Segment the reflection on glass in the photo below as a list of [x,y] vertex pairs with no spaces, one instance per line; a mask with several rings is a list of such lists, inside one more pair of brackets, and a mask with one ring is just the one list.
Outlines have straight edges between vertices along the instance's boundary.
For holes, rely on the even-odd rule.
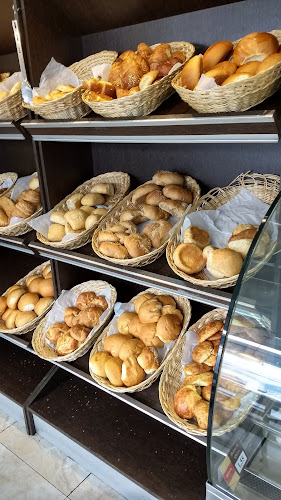
[[229,313],[229,321],[223,354],[219,369],[212,421],[209,422],[210,444],[208,452],[209,482],[231,497],[245,499],[281,499],[281,202],[280,195],[269,211],[269,216],[260,229],[256,244],[247,256],[243,274],[239,279]]

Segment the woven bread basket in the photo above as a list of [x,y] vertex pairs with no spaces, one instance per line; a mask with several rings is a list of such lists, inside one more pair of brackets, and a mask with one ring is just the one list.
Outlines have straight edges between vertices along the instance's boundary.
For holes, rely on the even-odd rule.
[[22,104],[22,97],[21,90],[19,90],[9,97],[9,95],[0,101],[0,121],[16,121],[22,118],[27,115],[27,111],[24,108]]
[[98,295],[102,294],[103,289],[109,286],[111,291],[110,304],[108,304],[107,314],[103,321],[98,326],[98,327],[92,336],[88,337],[85,342],[73,352],[64,356],[59,356],[45,340],[45,326],[47,322],[48,315],[40,322],[33,334],[32,343],[33,348],[37,355],[43,359],[50,361],[63,362],[71,362],[84,355],[93,344],[97,336],[101,330],[107,324],[108,320],[112,313],[116,301],[117,295],[116,289],[107,282],[99,280],[95,281],[91,280],[75,286],[70,290],[79,294],[88,291],[93,291]]
[[[170,293],[169,296],[173,297],[176,302],[178,308],[182,313],[184,317],[181,331],[178,338],[175,342],[174,346],[168,351],[158,369],[150,375],[141,383],[130,387],[115,387],[106,379],[94,374],[89,366],[90,373],[93,379],[105,388],[118,393],[132,393],[141,391],[151,386],[153,382],[157,379],[166,364],[171,358],[180,340],[188,327],[191,315],[191,306],[189,300],[176,294]],[[90,354],[90,358],[94,354],[103,350],[104,341],[107,337],[107,333],[110,327],[111,322],[102,333],[95,344]],[[132,298],[130,302],[134,303],[137,297],[138,297],[144,293],[151,293],[157,295],[164,295],[159,289],[150,288]]]
[[[84,183],[53,208],[53,210],[68,210],[66,204],[67,199],[74,193],[80,193],[87,194],[95,184],[102,183],[110,183],[114,185],[114,194],[107,197],[105,205],[114,207],[126,194],[128,192],[130,185],[130,177],[127,173],[119,172],[110,172],[95,177]],[[66,241],[55,242],[51,242],[40,233],[36,233],[38,240],[47,245],[57,248],[74,249],[79,248],[87,244],[91,240],[91,236],[94,230],[101,222],[105,216],[103,216],[99,221],[88,230],[86,230],[78,234],[71,239]],[[107,211],[111,213],[111,210]]]
[[[255,76],[220,87],[216,87],[212,89],[191,91],[181,86],[181,77],[178,73],[172,81],[172,85],[183,101],[188,103],[194,109],[200,113],[215,113],[237,111],[245,111],[262,102],[267,98],[274,94],[281,86],[281,61],[278,64]],[[274,30],[269,33],[274,35],[281,44],[281,30]],[[238,40],[232,43],[235,45],[241,40]]]
[[[33,320],[25,325],[21,327],[17,328],[3,330],[0,328],[1,333],[17,335],[22,335],[34,329],[40,321],[49,310],[52,306],[52,303],[43,313]],[[20,279],[16,284],[23,286],[26,286],[26,281],[29,276],[34,275],[42,276],[43,269],[49,264],[50,264],[50,261],[47,261],[42,264],[38,266],[27,274],[24,278]],[[7,291],[2,295],[6,296],[7,295]]]
[[[96,113],[104,117],[111,118],[128,117],[145,116],[151,113],[166,99],[174,92],[173,88],[171,86],[171,82],[176,72],[181,71],[182,65],[172,73],[162,78],[156,83],[151,85],[145,89],[132,95],[107,102],[92,102],[87,99],[87,94],[83,94],[83,101]],[[187,42],[171,42],[170,45],[173,52],[178,51],[182,51],[186,57],[186,61],[191,58],[195,51],[195,47],[191,44]],[[157,44],[151,46],[151,50],[155,48]]]
[[4,227],[0,227],[0,235],[15,236],[17,236],[25,234],[28,232],[32,231],[32,229],[29,225],[28,222],[42,214],[42,207],[41,207],[35,211],[31,216],[21,221],[11,225]]
[[[89,114],[90,110],[88,106],[82,101],[82,95],[85,90],[81,85],[71,92],[67,93],[64,97],[38,105],[22,103],[23,107],[31,110],[35,113],[46,119],[54,120],[59,119],[70,119],[68,120],[78,119]],[[69,66],[69,69],[73,71],[78,77],[81,80],[86,80],[92,78],[92,67],[98,64],[111,63],[116,59],[117,53],[113,51],[101,51]]]
[[[247,189],[263,202],[270,205],[272,203],[279,192],[280,181],[280,177],[276,175],[251,173],[248,172],[240,175],[227,186],[223,188],[214,188],[205,195],[201,197],[196,206],[191,212],[198,210],[215,210],[235,197],[243,189]],[[177,225],[168,243],[166,251],[167,262],[174,272],[185,280],[204,287],[221,288],[226,288],[235,285],[238,278],[238,274],[229,278],[213,280],[205,273],[204,269],[198,273],[190,275],[180,270],[175,264],[173,256],[175,249],[181,242],[181,229],[184,219],[182,218],[180,224]]]
[[[123,201],[105,217],[93,234],[92,243],[92,247],[95,253],[100,257],[113,263],[125,266],[137,267],[141,267],[151,263],[157,259],[164,253],[169,237],[167,239],[160,247],[151,251],[147,255],[135,258],[125,259],[117,259],[108,257],[101,253],[99,249],[98,238],[100,232],[105,230],[108,225],[110,224],[119,222],[120,215],[124,210],[136,208],[141,209],[144,204],[134,204],[132,201],[132,196],[134,192],[133,190]],[[196,205],[200,197],[200,187],[194,179],[188,176],[185,176],[185,180],[184,187],[188,188],[193,193],[193,205]],[[146,184],[153,182],[149,181]]]
[[7,173],[0,174],[0,186],[4,183],[6,179],[10,178],[11,179],[13,183],[11,187],[7,189],[6,190],[6,191],[1,194],[0,193],[0,197],[4,196],[8,196],[10,195],[15,184],[18,178],[18,174],[14,172],[5,172]]

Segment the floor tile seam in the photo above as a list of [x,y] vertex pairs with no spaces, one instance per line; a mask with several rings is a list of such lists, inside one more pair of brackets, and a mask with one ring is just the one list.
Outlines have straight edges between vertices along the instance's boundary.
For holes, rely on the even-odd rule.
[[78,485],[68,494],[67,498],[69,498],[69,497],[77,488],[81,486],[81,484],[91,475],[90,471],[89,474],[78,484],[80,485]]
[[0,430],[0,435],[2,433],[12,426],[16,423],[17,423],[15,420],[14,422],[10,424],[6,427],[3,429],[2,430],[1,432]]

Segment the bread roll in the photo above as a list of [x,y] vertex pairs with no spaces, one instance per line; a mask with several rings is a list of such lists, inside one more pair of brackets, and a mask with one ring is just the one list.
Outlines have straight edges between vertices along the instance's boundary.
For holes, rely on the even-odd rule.
[[108,353],[101,351],[96,353],[95,353],[90,357],[89,362],[89,367],[92,372],[96,375],[105,378],[107,378],[105,370],[105,365],[108,360],[112,358],[111,357]]
[[93,212],[95,209],[92,207],[88,206],[85,205],[85,206],[78,207],[82,210],[86,213],[87,213],[88,216],[94,213]]
[[46,337],[51,343],[56,344],[59,337],[61,335],[64,333],[69,331],[69,327],[63,322],[55,322],[48,328],[46,333]]
[[[23,288],[25,287],[18,284],[16,284],[10,287],[9,288],[6,293],[7,293],[7,295],[14,290],[21,288]],[[37,278],[39,276],[35,275],[34,274],[33,278]],[[27,278],[26,283],[27,285],[27,282],[29,278]]]
[[165,186],[169,184],[171,184],[183,186],[184,184],[184,176],[176,172],[163,171],[159,171],[154,174],[154,175],[152,179],[154,184],[155,183],[159,186]]
[[140,307],[144,301],[154,298],[155,298],[155,295],[147,292],[144,293],[138,296],[134,302],[134,304],[135,310],[138,315]]
[[260,63],[258,61],[254,61],[241,65],[243,66],[238,67],[235,74],[240,74],[245,73],[255,75],[259,66]]
[[22,201],[17,202],[14,207],[11,214],[11,217],[27,218],[31,216],[34,212],[35,211],[35,207],[32,203],[25,200],[20,200]]
[[7,308],[7,297],[3,296],[0,296],[0,317],[2,316]]
[[132,333],[130,330],[130,322],[134,319],[138,317],[138,316],[136,313],[132,312],[123,312],[119,317],[117,321],[117,329],[119,333],[124,334]]
[[122,362],[119,358],[115,357],[116,358],[111,358],[107,360],[104,366],[104,368],[106,376],[111,384],[117,387],[119,387],[123,386],[123,383],[121,379],[122,366]]
[[13,310],[9,308],[6,308],[5,312],[2,314],[2,320],[5,321],[6,321],[6,320],[10,314]]
[[253,75],[250,73],[236,73],[229,76],[226,80],[225,79],[221,85],[222,86],[228,85],[228,84],[244,80],[252,77]]
[[79,324],[81,321],[81,324],[91,329],[99,324],[99,319],[103,312],[104,311],[100,308],[96,307],[89,307],[87,308],[82,310],[79,314]]
[[7,215],[6,214],[3,209],[0,208],[0,227],[6,227],[9,223],[9,219]]
[[124,221],[121,223],[107,225],[106,230],[111,232],[114,233],[121,233],[128,234],[135,233],[137,232],[137,228],[135,224],[129,221]]
[[92,211],[92,215],[99,215],[101,217],[107,213],[108,211],[108,209],[100,207],[101,208],[93,208]]
[[109,257],[116,259],[125,259],[129,258],[129,255],[127,250],[124,246],[119,243],[107,242],[102,242],[99,247],[100,252]]
[[128,335],[120,334],[112,334],[114,335],[110,335],[105,339],[104,346],[103,345],[104,351],[105,351],[112,355],[114,358],[119,356],[119,354],[122,344],[127,340],[132,338],[132,335],[126,334]]
[[14,201],[9,198],[5,196],[2,196],[0,199],[0,208],[4,211],[8,218],[9,220],[11,217],[11,216],[13,209],[15,205]]
[[170,305],[174,306],[176,309],[176,304],[175,299],[168,295],[157,295],[156,298],[161,302],[163,306]]
[[159,364],[158,359],[157,350],[153,348],[145,347],[139,355],[138,354],[137,360],[138,364],[143,368],[146,374],[150,374],[152,373],[159,368]]
[[5,98],[8,97],[9,93],[6,91],[0,91],[0,101]]
[[144,204],[142,208],[142,214],[149,220],[157,221],[163,219],[163,220],[167,220],[169,217],[169,213],[164,211],[159,208],[155,206],[147,205],[149,204]]
[[62,333],[58,339],[57,341],[56,348],[56,352],[57,352],[59,356],[64,356],[73,352],[77,349],[78,345],[78,342],[72,337],[68,333]]
[[[52,277],[48,279],[43,279],[39,284],[39,295],[41,295],[43,297],[54,297],[54,290]],[[32,285],[33,281],[31,284]]]
[[223,321],[219,320],[215,320],[208,323],[198,331],[198,341],[199,343],[203,342],[213,336],[217,332],[222,330],[224,324]]
[[24,293],[26,294],[22,295],[18,302],[17,307],[20,311],[24,312],[33,311],[35,308],[36,303],[40,300],[38,294],[34,293]]
[[65,219],[70,225],[72,229],[76,230],[80,230],[85,228],[85,222],[87,218],[87,215],[83,210],[79,209],[75,209],[69,211],[65,213]]
[[209,385],[204,387],[202,387],[202,390],[201,394],[204,399],[209,402],[211,397],[211,394],[212,384]]
[[182,69],[181,76],[181,86],[187,89],[192,90],[196,87],[203,71],[203,64],[201,55],[197,55],[188,60]]
[[194,244],[200,248],[201,250],[210,244],[210,237],[208,232],[196,226],[190,226],[185,229],[183,236],[183,240],[185,244],[186,243]]
[[80,311],[89,307],[93,307],[95,305],[94,301],[96,297],[96,296],[95,292],[91,291],[87,291],[79,294],[76,301],[76,309],[77,307]]
[[45,279],[42,277],[37,276],[36,278],[31,281],[30,282],[28,286],[28,292],[33,293],[39,294],[39,287],[42,282],[45,282]]
[[197,385],[202,386],[206,386],[212,383],[213,375],[213,374],[210,370],[209,372],[205,372],[197,375],[186,375],[183,382],[184,385],[189,384]]
[[186,375],[198,375],[206,372],[211,371],[211,367],[203,363],[198,363],[193,361],[191,362],[185,366],[183,370]]
[[158,248],[167,240],[169,233],[173,226],[172,225],[169,221],[161,220],[148,224],[144,227],[143,232],[142,234],[147,236],[151,241],[152,245],[154,248]]
[[101,311],[105,311],[108,307],[108,304],[106,299],[105,296],[101,295],[99,295],[94,298],[92,302],[92,306],[98,307],[99,308],[103,310]]
[[256,71],[256,74],[259,74],[263,72],[281,62],[281,53],[279,52],[280,53],[275,53],[270,55],[263,60],[259,65]]
[[15,323],[15,327],[18,328],[19,328],[34,320],[36,317],[37,319],[37,313],[36,315],[35,311],[26,311],[24,312],[18,311],[18,313],[16,316]]
[[136,209],[130,209],[123,211],[120,215],[120,221],[121,223],[126,222],[132,222],[135,224],[139,224],[148,220],[148,218],[143,215],[140,210]]
[[46,265],[43,270],[42,275],[45,279],[46,277],[49,273],[50,271],[51,273],[51,265],[50,263]]
[[213,352],[204,362],[204,364],[205,364],[213,368],[214,367],[216,363],[216,359],[217,355]]
[[29,183],[29,188],[33,190],[37,189],[38,187],[39,189],[39,182],[38,177],[36,174],[31,180]]
[[159,188],[156,184],[152,183],[147,183],[149,184],[145,184],[137,188],[133,193],[132,197],[132,201],[134,204],[139,203],[143,203],[145,200],[147,195],[151,192],[157,190],[159,190]]
[[141,91],[145,89],[151,85],[156,79],[159,73],[159,71],[157,70],[153,70],[144,74],[140,80],[139,85],[139,90]]
[[124,242],[124,244],[129,254],[132,258],[135,258],[146,255],[150,252],[151,246],[151,242],[148,236],[144,235],[145,234],[141,235],[137,233],[133,233],[125,237]]
[[213,350],[213,343],[207,340],[201,343],[200,343],[193,349],[192,354],[192,360],[198,363],[204,363],[205,360],[212,354]]
[[156,297],[155,298],[149,299],[142,303],[139,309],[139,318],[140,322],[144,324],[149,323],[156,323],[160,319],[162,310],[162,305],[160,301],[158,301]]
[[179,417],[185,419],[194,417],[194,408],[196,403],[201,400],[201,398],[198,393],[182,385],[178,390],[175,395],[174,400],[174,405],[175,411]]
[[33,190],[29,189],[30,190],[25,190],[21,192],[17,199],[17,203],[21,201],[22,200],[24,200],[33,204],[35,208],[38,208],[40,205],[41,201],[40,194],[37,190]]
[[53,242],[57,242],[62,240],[66,233],[65,232],[65,225],[55,223],[50,226],[48,230],[48,235],[47,237],[49,241]]
[[223,61],[213,67],[212,69],[205,73],[205,76],[209,78],[214,78],[215,81],[217,85],[221,85],[228,77],[232,75],[236,72],[237,66],[233,62],[227,61]]
[[65,226],[66,222],[64,216],[66,212],[60,211],[53,211],[50,216],[50,220],[51,222]]
[[263,32],[254,32],[247,35],[240,40],[236,46],[233,53],[233,57],[234,63],[238,66],[242,65],[249,62],[256,61],[261,62],[268,56],[274,53],[277,53],[279,49],[279,44],[277,38],[273,35],[269,33]]
[[67,307],[64,311],[64,320],[68,327],[69,326],[71,329],[74,317],[78,316],[79,312],[80,314],[80,309],[79,309],[76,307]]
[[25,288],[22,287],[14,290],[7,295],[7,307],[14,310],[17,309],[18,302],[20,299],[26,292]]
[[229,41],[220,41],[210,46],[205,52],[203,56],[203,69],[204,73],[205,73],[212,69],[216,65],[222,61],[226,59],[231,52],[233,48],[233,44]]
[[164,196],[173,200],[188,203],[188,204],[193,202],[192,201],[193,197],[191,192],[190,192],[185,188],[181,186],[170,184],[171,185],[167,185],[163,188],[163,192]]
[[38,316],[39,316],[44,313],[47,308],[53,303],[53,298],[49,297],[45,297],[45,298],[38,299],[40,300],[35,304],[34,311]]
[[73,326],[72,326],[68,332],[71,336],[73,338],[79,342],[81,342],[83,343],[87,338],[91,330],[91,329],[83,325],[78,325],[80,324]]
[[140,338],[139,333],[142,326],[143,326],[139,319],[138,315],[137,315],[131,319],[130,324],[130,332],[134,337],[139,338]]
[[114,188],[112,184],[106,183],[97,183],[90,189],[91,193],[98,193],[104,195],[113,195],[114,193]]
[[164,210],[170,214],[179,218],[183,215],[186,210],[188,205],[185,203],[179,201],[168,199],[164,200],[166,201],[161,201],[159,205],[159,207],[163,210]]
[[124,385],[128,387],[134,386],[139,384],[144,380],[145,376],[145,372],[142,367],[138,364],[136,357],[132,356],[130,356],[123,362],[122,367],[121,379]]
[[168,314],[160,317],[160,318],[157,324],[156,332],[156,336],[166,344],[172,341],[177,339],[180,333],[181,329],[181,322],[177,315],[172,314]]
[[148,205],[157,206],[159,206],[159,203],[162,202],[166,201],[166,197],[163,195],[162,190],[155,190],[157,191],[153,191],[147,195],[145,199],[145,203]]
[[119,238],[116,234],[109,231],[101,231],[98,236],[98,241],[99,243],[106,242],[119,242]]
[[19,313],[19,311],[17,310],[12,310],[5,321],[5,326],[6,324],[7,329],[12,329],[16,327],[16,318]]
[[206,400],[201,399],[201,400],[197,402],[194,406],[194,416],[196,417],[198,424],[199,427],[205,430],[207,430],[208,426],[209,404]]
[[192,274],[196,273],[200,271],[204,268],[206,263],[206,259],[204,258],[202,250],[196,245],[187,243],[183,243],[178,246],[175,250],[173,256],[175,265],[181,270],[188,274]]
[[98,193],[87,193],[81,200],[81,204],[83,205],[90,206],[103,205],[105,202],[105,200],[104,196]]
[[219,279],[231,277],[235,275],[239,274],[242,267],[243,261],[242,256],[237,252],[228,248],[223,248],[221,249],[217,249],[210,252],[207,258],[207,263],[206,265],[207,269],[214,277]]
[[243,260],[246,256],[250,247],[254,237],[255,237],[257,230],[256,228],[251,228],[253,229],[249,229],[239,232],[238,234],[232,235],[228,241],[227,247],[241,254]]
[[119,352],[119,358],[123,361],[124,361],[131,356],[135,356],[136,357],[141,353],[145,346],[142,340],[138,339],[127,339],[122,345]]
[[137,335],[140,340],[142,340],[146,347],[163,347],[164,343],[156,336],[156,332],[157,324],[155,321],[154,323],[150,323],[144,324],[140,323],[140,326],[137,332]]

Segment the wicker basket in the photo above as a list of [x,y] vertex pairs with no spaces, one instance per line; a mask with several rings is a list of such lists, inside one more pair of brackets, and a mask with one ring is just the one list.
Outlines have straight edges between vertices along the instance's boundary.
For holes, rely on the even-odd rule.
[[[130,185],[130,178],[128,174],[121,172],[110,172],[95,177],[81,185],[79,187],[53,208],[53,210],[68,210],[66,204],[67,199],[74,193],[80,193],[87,194],[95,184],[102,183],[110,183],[114,185],[114,195],[108,196],[105,205],[114,207],[126,194],[128,192]],[[37,238],[44,244],[57,248],[74,249],[82,247],[91,240],[91,236],[94,230],[101,222],[105,216],[103,216],[99,221],[88,230],[86,230],[67,241],[51,242],[40,233],[37,231]]]
[[[135,267],[141,267],[153,262],[161,256],[164,252],[169,238],[158,248],[153,250],[147,255],[135,258],[125,259],[118,259],[107,257],[99,251],[98,238],[100,232],[105,230],[106,227],[110,224],[119,222],[121,212],[128,209],[136,208],[141,209],[142,204],[135,205],[132,201],[132,196],[134,192],[133,190],[119,205],[106,216],[93,234],[92,243],[92,247],[95,253],[100,257],[111,262],[119,265]],[[198,201],[200,197],[200,187],[194,179],[188,176],[185,176],[185,182],[184,186],[192,192],[193,196],[193,204],[195,205]],[[153,181],[148,181],[145,185],[150,183]]]
[[[181,86],[180,81],[180,74],[177,74],[172,81],[172,85],[183,101],[188,103],[194,109],[200,113],[215,113],[237,111],[245,111],[262,102],[267,98],[274,94],[281,86],[281,62],[280,62],[264,72],[250,78],[220,87],[216,87],[212,89],[191,91]],[[281,41],[281,30],[275,30],[270,32],[277,38],[280,45]],[[233,42],[235,46],[240,40]]]
[[41,207],[29,217],[25,219],[22,221],[15,223],[15,224],[0,228],[0,235],[13,236],[17,236],[25,234],[28,232],[32,231],[32,229],[29,225],[28,222],[42,214],[42,207]]
[[[184,317],[181,331],[177,340],[171,350],[167,352],[162,362],[157,370],[153,374],[149,376],[141,383],[130,387],[115,387],[106,379],[98,376],[94,374],[89,366],[90,373],[93,379],[105,388],[118,393],[129,393],[138,392],[150,387],[153,382],[157,379],[166,364],[171,358],[177,346],[188,327],[191,315],[191,306],[189,300],[183,297],[171,293],[169,296],[173,297]],[[90,354],[90,358],[94,354],[103,350],[104,341],[107,337],[107,333],[110,327],[110,323],[102,333],[95,344]],[[159,289],[150,288],[134,297],[130,302],[134,303],[137,297],[147,292],[157,295],[163,294]]]
[[[192,213],[196,210],[215,210],[232,199],[243,189],[247,189],[261,200],[261,201],[270,205],[273,202],[279,191],[280,181],[280,177],[276,175],[265,175],[248,172],[240,175],[226,187],[222,188],[214,188],[205,195],[201,197],[196,207],[191,210]],[[235,285],[239,275],[237,275],[227,278],[212,280],[209,277],[203,270],[198,273],[190,275],[178,269],[174,262],[173,255],[176,248],[180,243],[181,229],[184,219],[182,219],[180,224],[176,227],[169,241],[166,252],[167,260],[169,265],[175,273],[185,280],[197,285],[205,287],[220,288],[226,288]]]
[[[38,105],[22,103],[23,107],[31,110],[35,113],[46,119],[54,120],[59,119],[70,119],[68,120],[78,119],[89,114],[90,110],[88,106],[82,101],[82,95],[85,90],[81,85],[61,98]],[[92,78],[92,67],[98,64],[111,63],[115,60],[117,53],[113,51],[101,51],[69,66],[69,68],[77,75],[80,80],[86,80]]]
[[14,172],[5,172],[7,173],[0,174],[0,185],[2,185],[6,179],[10,178],[11,179],[13,183],[11,187],[7,189],[6,190],[6,191],[1,194],[0,193],[0,197],[5,196],[9,196],[11,193],[16,182],[18,178],[18,174]]
[[[87,94],[83,94],[83,101],[96,113],[104,117],[111,118],[128,117],[145,116],[151,113],[166,99],[174,92],[173,88],[171,86],[171,82],[176,72],[180,71],[182,65],[171,74],[164,77],[156,83],[151,85],[145,89],[130,96],[113,100],[109,102],[91,102],[87,100]],[[191,44],[187,42],[171,42],[170,44],[172,52],[181,51],[185,54],[186,61],[191,58],[195,51],[195,47]],[[152,45],[151,48],[154,49],[157,45]]]
[[111,297],[106,316],[104,320],[99,324],[97,329],[93,335],[89,338],[79,347],[72,353],[64,356],[60,356],[45,342],[45,327],[48,317],[47,315],[37,327],[33,334],[32,343],[33,349],[40,358],[50,361],[63,362],[71,362],[84,355],[92,345],[100,331],[106,324],[113,310],[117,296],[116,289],[108,283],[104,281],[95,281],[91,280],[72,287],[71,291],[79,293],[87,291],[94,291],[97,295],[101,294],[105,287],[109,286],[111,290]]
[[[52,303],[43,313],[29,323],[21,327],[12,329],[0,330],[1,333],[17,335],[22,335],[34,329],[40,321],[49,310],[52,306]],[[23,278],[19,280],[16,284],[23,286],[26,286],[26,281],[28,277],[35,274],[39,276],[42,276],[43,269],[45,268],[47,264],[50,264],[50,261],[48,261],[38,266],[30,272]],[[6,296],[7,295],[7,291],[2,295]]]
[[27,112],[24,108],[22,104],[22,97],[21,90],[18,90],[14,95],[8,96],[0,101],[0,121],[16,121],[22,118],[27,115]]

